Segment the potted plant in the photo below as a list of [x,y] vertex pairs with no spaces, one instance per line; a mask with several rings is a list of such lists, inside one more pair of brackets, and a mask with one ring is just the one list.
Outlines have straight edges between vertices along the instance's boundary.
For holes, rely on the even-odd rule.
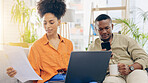
[[[36,9],[34,8],[30,8],[26,6],[24,1],[16,0],[16,3],[12,6],[11,13],[12,17],[11,20],[12,20],[16,23],[18,23],[18,28],[20,36],[20,40],[21,42],[32,43],[36,40],[38,39],[37,33],[36,26],[40,26],[39,27],[41,26],[41,22],[39,17],[40,16],[36,15]],[[35,22],[33,22],[32,23],[31,18],[33,15],[35,19]]]
[[117,25],[118,24],[122,24],[123,26],[121,27],[123,27],[121,31],[121,34],[128,35],[126,34],[131,35],[132,35],[133,39],[134,38],[143,48],[148,40],[148,33],[141,33],[138,26],[136,26],[138,25],[134,23],[133,20],[125,19],[114,19],[118,21],[119,22],[115,24]]

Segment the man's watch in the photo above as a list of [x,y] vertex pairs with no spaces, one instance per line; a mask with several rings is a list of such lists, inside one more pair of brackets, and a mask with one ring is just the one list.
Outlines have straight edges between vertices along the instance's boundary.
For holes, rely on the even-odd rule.
[[131,66],[128,68],[132,71],[134,71],[135,68],[132,66]]

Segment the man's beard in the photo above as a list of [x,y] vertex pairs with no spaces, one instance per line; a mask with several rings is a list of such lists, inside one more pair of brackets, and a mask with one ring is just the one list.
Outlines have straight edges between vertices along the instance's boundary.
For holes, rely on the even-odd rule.
[[113,34],[107,39],[100,39],[104,42],[106,42],[110,40],[113,36]]

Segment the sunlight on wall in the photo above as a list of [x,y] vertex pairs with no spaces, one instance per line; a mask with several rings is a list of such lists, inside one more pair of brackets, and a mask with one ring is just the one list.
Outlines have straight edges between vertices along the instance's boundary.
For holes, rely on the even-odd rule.
[[2,50],[2,45],[1,45],[3,42],[3,20],[2,22],[3,19],[3,15],[2,17],[3,13],[3,2],[2,4],[3,0],[0,0],[0,50]]

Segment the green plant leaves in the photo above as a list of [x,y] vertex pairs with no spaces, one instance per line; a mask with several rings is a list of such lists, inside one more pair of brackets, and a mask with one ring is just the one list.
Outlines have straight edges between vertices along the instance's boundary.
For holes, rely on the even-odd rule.
[[[37,31],[36,33],[37,29],[36,31],[35,26],[39,26],[36,24],[41,24],[41,22],[38,16],[33,14],[36,13],[36,9],[34,8],[32,8],[32,9],[26,6],[24,1],[22,1],[16,0],[16,2],[12,7],[11,12],[11,16],[12,14],[11,20],[14,20],[15,23],[18,23],[18,27],[21,38],[20,39],[21,42],[33,43],[36,39],[37,41],[38,36],[37,38]],[[36,16],[37,20],[36,18],[37,22],[36,20],[37,23],[32,23],[30,20],[30,19],[33,15]]]
[[134,38],[143,48],[148,39],[148,33],[141,33],[138,26],[132,21],[134,20],[124,19],[114,19],[118,21],[119,22],[115,24],[117,25],[118,24],[122,24],[122,28],[123,27],[121,31],[121,34],[128,35],[126,34],[131,35],[132,35],[133,39]]

